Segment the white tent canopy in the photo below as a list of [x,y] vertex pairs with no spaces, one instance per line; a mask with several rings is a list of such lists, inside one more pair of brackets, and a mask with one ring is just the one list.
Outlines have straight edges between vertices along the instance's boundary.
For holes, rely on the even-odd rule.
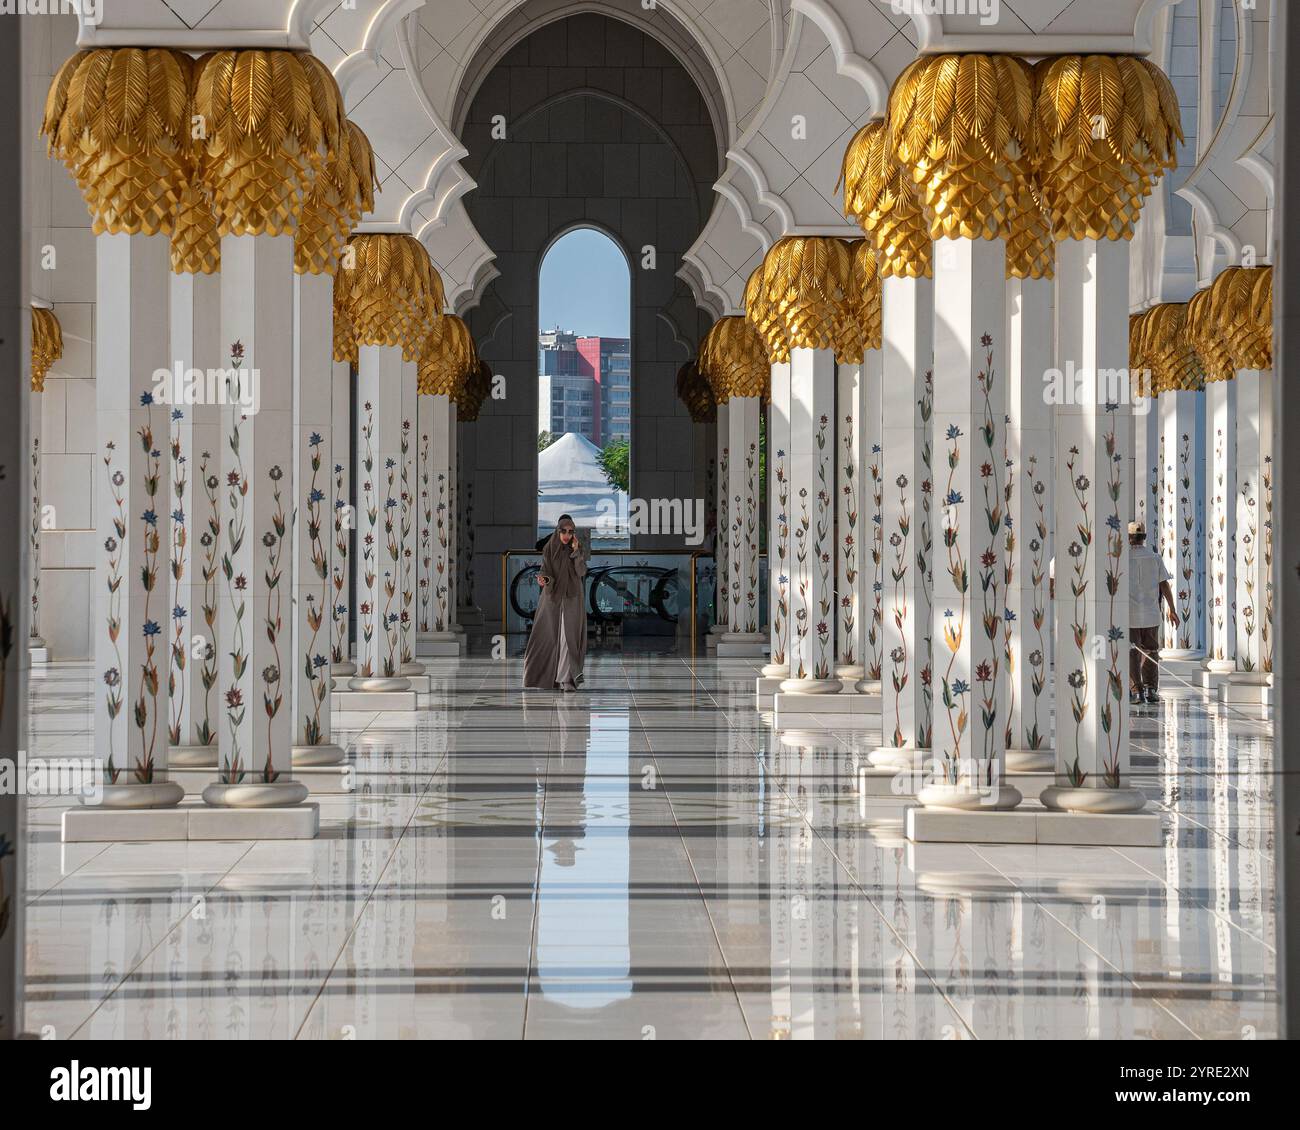
[[567,433],[538,455],[538,523],[540,531],[553,530],[561,514],[571,514],[576,526],[592,528],[598,537],[617,536],[615,522],[620,530],[626,525],[627,493],[610,486],[598,462],[599,449],[588,439],[577,433]]

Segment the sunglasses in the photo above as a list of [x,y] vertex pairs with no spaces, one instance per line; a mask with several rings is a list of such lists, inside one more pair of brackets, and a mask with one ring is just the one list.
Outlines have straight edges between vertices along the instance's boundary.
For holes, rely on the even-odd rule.
[[558,533],[562,536],[567,536],[572,535],[577,531],[573,528],[559,528]]

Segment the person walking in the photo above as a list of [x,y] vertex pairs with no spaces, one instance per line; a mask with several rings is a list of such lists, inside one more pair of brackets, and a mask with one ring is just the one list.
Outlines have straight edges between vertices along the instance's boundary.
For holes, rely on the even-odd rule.
[[582,680],[586,645],[587,614],[584,598],[584,578],[587,572],[588,554],[579,537],[572,516],[560,516],[555,534],[546,541],[538,579],[542,592],[524,656],[524,688],[530,689],[575,691]]
[[1158,702],[1159,667],[1158,663],[1160,603],[1163,599],[1167,609],[1167,620],[1176,628],[1179,622],[1170,582],[1171,576],[1162,557],[1147,546],[1145,525],[1136,521],[1130,523],[1128,528],[1131,551],[1129,560],[1130,616],[1130,701],[1132,705]]

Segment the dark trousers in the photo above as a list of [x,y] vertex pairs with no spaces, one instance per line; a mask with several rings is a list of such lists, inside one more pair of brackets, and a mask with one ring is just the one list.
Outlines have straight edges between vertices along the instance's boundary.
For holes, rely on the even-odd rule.
[[1130,649],[1130,668],[1131,690],[1136,691],[1147,689],[1153,691],[1158,690],[1159,669],[1157,660],[1159,647],[1159,626],[1142,628],[1129,627]]

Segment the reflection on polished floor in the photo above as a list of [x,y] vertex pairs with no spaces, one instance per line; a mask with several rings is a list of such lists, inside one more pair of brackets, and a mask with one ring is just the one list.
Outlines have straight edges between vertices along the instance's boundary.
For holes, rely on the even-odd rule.
[[[603,654],[589,657],[585,691],[569,696],[519,692],[520,662],[474,657],[435,671],[435,691],[418,714],[335,715],[336,730],[356,761],[358,792],[321,799],[322,833],[315,842],[60,845],[58,799],[34,800],[28,810],[27,1028],[57,1038],[547,1038],[1236,1038],[1275,1035],[1271,724],[1189,692],[1135,716],[1134,759],[1149,797],[1167,813],[1165,846],[1151,849],[910,846],[901,835],[903,802],[858,798],[854,764],[879,742],[879,733],[831,734],[816,747],[785,747],[753,709],[753,662]],[[32,683],[33,754],[84,753],[91,727],[89,667],[60,665]]]

